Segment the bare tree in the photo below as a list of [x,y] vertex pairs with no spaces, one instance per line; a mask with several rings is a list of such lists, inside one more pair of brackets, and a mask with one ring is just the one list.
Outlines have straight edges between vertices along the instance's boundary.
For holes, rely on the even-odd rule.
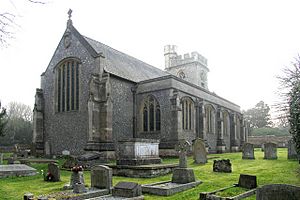
[[[15,21],[17,16],[18,15],[13,12],[9,11],[0,11],[0,46],[5,46],[8,44],[8,40],[13,38],[14,36],[14,29],[19,26],[18,25]],[[46,2],[41,1],[27,0],[23,0],[29,3],[40,4],[45,4]],[[14,1],[10,0],[10,3],[13,4],[13,2]]]

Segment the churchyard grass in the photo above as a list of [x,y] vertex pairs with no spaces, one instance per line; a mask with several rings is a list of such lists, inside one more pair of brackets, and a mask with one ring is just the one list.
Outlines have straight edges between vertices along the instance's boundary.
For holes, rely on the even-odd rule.
[[[248,174],[257,176],[258,185],[261,186],[265,184],[278,183],[283,183],[296,185],[300,186],[300,166],[297,161],[287,160],[287,149],[278,148],[278,160],[263,160],[263,152],[259,149],[255,149],[255,160],[242,160],[242,153],[212,154],[208,155],[208,162],[204,165],[198,164],[194,164],[192,157],[188,157],[188,167],[193,168],[197,179],[203,181],[203,183],[192,189],[168,197],[164,197],[152,195],[145,195],[145,200],[158,199],[181,199],[193,199],[195,200],[199,198],[199,193],[204,191],[208,192],[225,187],[230,186],[238,182],[239,174]],[[42,169],[46,174],[47,170],[47,164],[32,164],[31,166],[35,168],[39,171],[38,175],[31,177],[17,177],[0,179],[0,199],[5,200],[13,200],[22,199],[24,193],[29,192],[33,193],[36,196],[44,194],[48,194],[62,191],[63,184],[69,183],[71,172],[61,170],[61,182],[44,182],[41,173]],[[120,181],[128,181],[137,182],[141,184],[151,183],[171,180],[171,174],[154,178],[132,178],[113,176],[113,186]],[[212,171],[213,159],[231,159],[233,173],[218,173]],[[240,193],[240,189],[230,189],[227,191],[222,192],[222,196],[236,195]],[[85,184],[90,185],[90,172],[84,171]],[[177,158],[163,160],[164,163],[179,163]],[[253,195],[245,200],[255,200],[255,195]],[[62,164],[63,160],[59,160],[59,164]]]

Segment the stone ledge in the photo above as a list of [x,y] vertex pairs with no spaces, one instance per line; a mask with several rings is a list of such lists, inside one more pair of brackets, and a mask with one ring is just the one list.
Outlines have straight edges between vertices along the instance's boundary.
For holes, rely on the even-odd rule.
[[142,185],[142,192],[144,193],[148,193],[163,196],[169,196],[174,194],[180,192],[190,189],[197,186],[203,182],[201,181],[197,181],[183,184],[173,183],[170,181],[166,181],[162,182],[159,182],[151,184],[148,184]]
[[176,164],[153,164],[151,165],[129,166],[127,165],[106,165],[111,168],[112,168],[113,172],[113,175],[130,177],[139,178],[150,178],[168,174],[169,173],[170,173],[174,170],[172,169],[179,166]]

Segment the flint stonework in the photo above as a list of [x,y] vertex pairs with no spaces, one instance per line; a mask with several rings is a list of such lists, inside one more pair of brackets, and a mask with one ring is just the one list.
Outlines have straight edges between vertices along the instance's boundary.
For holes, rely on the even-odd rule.
[[[159,153],[169,156],[176,156],[175,146],[181,138],[191,142],[200,136],[209,146],[210,152],[233,150],[234,152],[246,140],[248,129],[242,122],[244,119],[239,106],[227,100],[216,95],[208,90],[208,62],[204,56],[196,52],[179,55],[175,45],[166,45],[162,54],[165,58],[165,70],[160,69],[97,41],[84,36],[75,28],[70,18],[60,41],[47,67],[41,76],[41,86],[36,91],[34,106],[33,125],[33,141],[37,153],[49,156],[56,155],[61,155],[64,150],[68,150],[71,155],[83,155],[86,151],[99,152],[101,161],[105,162],[116,158],[117,142],[137,138],[159,140]],[[208,116],[219,116],[210,122]],[[237,127],[235,118],[239,120],[241,128]],[[208,134],[208,127],[215,127]],[[210,115],[208,112],[207,107],[212,107]],[[160,161],[152,159],[151,163]],[[142,158],[137,163],[142,164]],[[227,113],[226,117],[222,118]]]

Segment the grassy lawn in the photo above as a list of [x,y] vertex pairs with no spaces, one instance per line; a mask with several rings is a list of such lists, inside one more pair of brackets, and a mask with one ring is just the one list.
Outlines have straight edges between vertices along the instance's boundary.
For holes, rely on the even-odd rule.
[[[145,195],[145,200],[158,199],[181,199],[193,199],[195,200],[199,198],[199,193],[205,191],[207,192],[231,185],[238,182],[239,174],[248,174],[257,176],[258,184],[260,186],[272,183],[286,183],[300,186],[300,166],[297,161],[293,161],[287,160],[287,149],[280,148],[278,151],[278,160],[263,160],[263,153],[258,149],[255,150],[255,160],[241,160],[242,153],[212,154],[208,157],[220,157],[217,159],[225,158],[231,160],[233,172],[231,173],[217,173],[212,171],[213,159],[209,159],[207,164],[203,165],[199,165],[193,164],[193,159],[189,157],[189,167],[194,169],[196,177],[204,183],[190,190],[168,197],[163,197],[152,195]],[[66,171],[61,171],[61,182],[52,183],[43,181],[43,178],[41,174],[31,177],[17,177],[0,179],[0,196],[2,200],[18,200],[23,198],[24,193],[29,192],[33,193],[36,196],[43,194],[48,194],[61,191],[63,185],[69,182],[70,176],[70,172]],[[130,181],[137,182],[141,184],[171,180],[171,174],[155,178],[129,178],[113,176],[113,185],[120,181]],[[232,195],[240,193],[241,190],[238,189],[228,190],[228,193],[222,193],[222,196]],[[47,171],[47,165],[43,164],[33,164],[32,166],[37,169]],[[90,185],[90,173],[87,171],[84,172],[86,184]],[[178,159],[164,159],[164,163],[174,163],[178,162]],[[250,197],[246,200],[254,200],[255,196]]]

